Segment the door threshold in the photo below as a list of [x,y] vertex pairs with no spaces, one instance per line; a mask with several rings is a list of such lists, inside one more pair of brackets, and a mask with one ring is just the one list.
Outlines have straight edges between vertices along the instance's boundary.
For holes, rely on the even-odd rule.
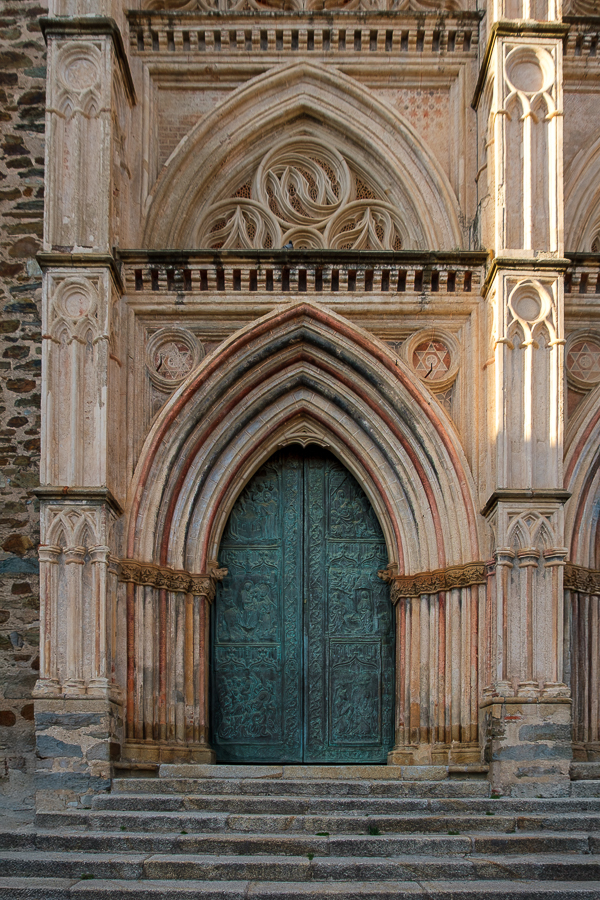
[[158,777],[168,779],[204,779],[208,778],[223,779],[257,779],[274,780],[279,779],[302,780],[362,780],[442,781],[458,773],[450,771],[457,767],[436,765],[418,766],[405,766],[370,764],[345,764],[340,765],[322,764],[288,764],[278,765],[224,764],[161,764]]

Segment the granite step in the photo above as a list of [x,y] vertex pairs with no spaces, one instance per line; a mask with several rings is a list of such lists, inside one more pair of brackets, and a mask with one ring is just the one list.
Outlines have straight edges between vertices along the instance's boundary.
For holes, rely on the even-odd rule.
[[520,820],[527,820],[523,830],[534,831],[552,827],[552,822],[559,821],[558,830],[590,831],[600,828],[600,815],[586,814],[559,817],[543,816],[486,815],[440,816],[430,815],[362,816],[357,814],[320,816],[308,815],[241,814],[223,812],[179,812],[78,810],[65,812],[43,812],[36,815],[36,825],[45,828],[81,828],[90,830],[163,831],[258,833],[282,834],[286,833],[335,834],[436,833],[483,831],[508,833],[516,831]]
[[204,811],[240,813],[266,813],[290,815],[310,814],[317,815],[339,814],[388,815],[408,813],[457,814],[557,814],[598,811],[598,801],[593,798],[451,798],[438,799],[414,798],[315,797],[279,796],[275,797],[183,794],[168,795],[111,793],[95,796],[91,807],[98,810],[147,811]]
[[113,781],[113,794],[191,794],[230,796],[248,795],[273,797],[278,796],[346,797],[435,798],[490,797],[490,785],[486,780],[399,781],[364,779],[349,780],[341,779],[324,780],[314,779],[256,779],[228,777],[200,778],[120,778]]
[[523,814],[463,815],[416,814],[367,816],[358,814],[304,815],[285,815],[262,813],[249,814],[195,811],[180,812],[101,810],[74,810],[62,812],[41,812],[36,815],[36,826],[43,828],[69,828],[99,831],[110,830],[169,832],[200,832],[267,833],[274,834],[297,833],[357,834],[478,832],[510,833],[517,831],[596,831],[600,830],[600,812],[561,814]]
[[83,853],[79,852],[0,851],[0,871],[5,877],[50,878],[142,880],[253,881],[305,882],[310,881],[351,881],[358,882],[383,881],[494,880],[498,878],[517,880],[600,881],[600,858],[587,855],[567,854],[531,854],[506,857],[502,855],[484,855],[447,857],[410,855],[379,857],[329,857],[260,855],[242,856],[187,854]]
[[137,881],[54,878],[35,879],[0,877],[0,897],[9,900],[119,900],[212,900],[328,900],[427,900],[506,900],[511,897],[520,900],[599,900],[600,882],[546,881],[441,881],[325,882],[314,881],[305,883],[234,881]]
[[325,836],[261,834],[203,834],[58,831],[37,830],[0,832],[0,850],[92,852],[119,854],[130,852],[145,854],[162,853],[243,855],[277,854],[281,856],[339,856],[447,855],[488,854],[521,855],[527,853],[561,853],[584,854],[600,853],[600,836],[583,832],[575,833],[551,832],[533,833],[454,835],[340,835]]
[[600,780],[591,780],[576,780],[572,781],[570,786],[571,796],[581,798],[585,797],[592,798],[600,798]]

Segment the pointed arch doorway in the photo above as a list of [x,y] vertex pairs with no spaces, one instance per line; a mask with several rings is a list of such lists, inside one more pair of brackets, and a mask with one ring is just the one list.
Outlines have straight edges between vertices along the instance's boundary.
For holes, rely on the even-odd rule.
[[252,477],[234,504],[221,541],[220,561],[229,571],[218,590],[212,620],[212,743],[219,761],[234,763],[384,763],[393,744],[394,626],[388,588],[376,575],[387,563],[387,551],[381,527],[366,495],[354,477],[330,452],[312,443],[305,448],[295,444],[277,452]]

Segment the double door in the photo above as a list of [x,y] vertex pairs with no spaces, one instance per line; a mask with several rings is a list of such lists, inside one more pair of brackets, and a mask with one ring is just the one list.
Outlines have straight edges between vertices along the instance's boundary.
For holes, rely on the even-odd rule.
[[219,561],[229,572],[218,590],[212,617],[212,744],[220,762],[289,763],[384,763],[393,741],[393,619],[388,589],[376,573],[388,563],[382,530],[368,499],[350,472],[329,452],[312,445],[305,449],[293,446],[278,452],[249,481],[233,508],[221,542]]

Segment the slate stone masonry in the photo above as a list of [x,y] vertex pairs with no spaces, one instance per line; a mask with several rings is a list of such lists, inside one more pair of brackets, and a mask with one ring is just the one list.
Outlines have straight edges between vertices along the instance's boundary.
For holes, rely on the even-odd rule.
[[37,551],[39,536],[39,509],[33,491],[39,482],[41,339],[41,272],[35,258],[42,237],[44,192],[45,48],[38,22],[47,7],[28,0],[5,4],[0,22],[0,343],[0,811],[26,814],[33,806],[35,756],[34,711],[31,696],[39,667],[39,585]]

